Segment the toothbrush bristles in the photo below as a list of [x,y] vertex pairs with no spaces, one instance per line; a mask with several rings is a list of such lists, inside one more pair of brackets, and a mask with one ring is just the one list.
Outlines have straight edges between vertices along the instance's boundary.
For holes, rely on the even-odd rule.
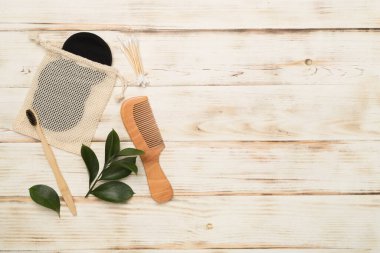
[[36,126],[37,124],[37,120],[35,115],[32,110],[28,109],[27,111],[26,109],[26,115],[29,121],[32,126]]

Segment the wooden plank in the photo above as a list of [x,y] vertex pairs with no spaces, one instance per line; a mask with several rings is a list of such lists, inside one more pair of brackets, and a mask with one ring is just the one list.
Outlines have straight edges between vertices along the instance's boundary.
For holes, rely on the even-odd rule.
[[[245,32],[216,33],[211,32],[193,33],[133,33],[139,39],[145,67],[153,86],[192,86],[215,85],[269,85],[273,84],[310,85],[329,85],[333,84],[342,85],[349,85],[363,82],[373,76],[379,78],[380,38],[380,33],[376,32],[349,31],[343,32],[332,31],[276,32]],[[0,32],[0,39],[2,43],[0,50],[1,63],[0,74],[3,78],[0,82],[0,87],[29,87],[33,76],[44,54],[44,50],[31,41],[28,37],[38,37],[42,41],[49,42],[60,47],[65,40],[74,32],[38,32],[34,33],[18,32]],[[132,33],[125,33],[100,31],[96,32],[109,43],[113,52],[114,66],[130,79],[135,79],[128,61],[119,49],[118,36],[127,38]]]
[[92,1],[90,6],[86,0],[78,0],[72,4],[68,3],[64,4],[56,0],[22,1],[10,1],[2,0],[0,4],[2,8],[0,26],[1,30],[48,29],[83,29],[87,30],[96,29],[117,30],[124,29],[239,29],[276,28],[379,28],[379,18],[380,0],[365,0],[361,1],[347,0],[315,0],[309,1],[295,0],[247,1],[249,0],[226,1],[210,0],[206,1],[200,0],[188,1],[146,0],[134,0],[130,1],[116,0],[111,3],[99,0]]
[[62,209],[62,216],[60,220],[54,212],[38,206],[28,198],[0,199],[0,230],[2,249],[8,250],[26,250],[89,249],[113,250],[118,249],[224,249],[228,248],[241,249],[344,249],[348,251],[361,250],[379,250],[378,239],[380,235],[380,196],[300,196],[270,196],[179,197],[164,205],[158,205],[148,198],[134,198],[126,205],[111,204],[95,200],[77,199],[78,217],[72,217],[66,207]]
[[[161,249],[138,250],[134,249],[130,250],[126,249],[116,250],[97,250],[93,249],[83,250],[61,250],[58,252],[67,253],[111,253],[115,252],[132,253],[363,253],[376,252],[369,249],[362,249],[364,250],[356,249],[295,249],[297,248],[289,249],[275,249],[271,248],[259,249],[230,249],[232,248],[225,249],[204,249],[200,250],[196,249],[176,250],[169,249],[159,250]],[[31,252],[27,250],[23,251],[17,250],[8,250],[0,252],[16,252],[18,253]],[[37,252],[53,252],[48,250],[40,250]]]
[[[380,88],[377,84],[378,80],[374,79],[362,84],[346,86],[336,85],[322,86],[324,85],[302,86],[287,85],[275,86],[230,86],[221,88],[209,86],[201,87],[156,87],[142,88],[132,87],[128,89],[127,96],[147,95],[151,102],[152,107],[163,137],[167,141],[230,141],[327,140],[379,140],[380,134],[379,126],[380,122]],[[9,133],[12,121],[15,117],[26,95],[27,89],[23,88],[1,88],[0,92],[3,98],[0,102],[0,114],[1,142],[14,142],[31,140],[16,134]],[[94,137],[94,141],[104,141],[109,131],[113,128],[119,132],[123,140],[129,140],[119,115],[120,105],[112,98],[107,107]],[[116,87],[114,96],[121,90]]]
[[[363,142],[339,142],[335,143],[325,142],[260,142],[256,143],[242,142],[216,142],[210,143],[193,142],[189,143],[177,142],[169,142],[161,157],[161,164],[173,186],[176,196],[215,195],[292,195],[306,194],[313,195],[372,194],[380,193],[380,157],[378,153],[380,142],[369,141]],[[19,144],[3,143],[0,147],[0,180],[2,186],[0,190],[0,196],[28,196],[28,189],[35,184],[47,184],[57,189],[55,181],[42,150],[40,143],[23,143]],[[82,159],[78,156],[56,149],[55,152],[58,162],[74,196],[84,196],[88,189],[88,174]],[[138,176],[132,175],[124,181],[131,186],[138,196],[150,196],[143,168],[139,160],[138,165],[140,170]],[[94,143],[92,147],[98,156],[101,164],[104,154],[104,143]],[[122,143],[122,147],[131,147],[132,143]]]

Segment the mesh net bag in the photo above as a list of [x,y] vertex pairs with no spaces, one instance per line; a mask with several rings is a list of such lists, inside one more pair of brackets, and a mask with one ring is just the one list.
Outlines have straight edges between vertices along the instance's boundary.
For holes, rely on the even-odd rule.
[[24,103],[13,124],[13,130],[22,134],[38,139],[35,129],[30,124],[25,114],[26,110],[32,108],[37,114],[41,126],[50,145],[76,154],[80,154],[81,145],[84,144],[89,146],[105,107],[109,100],[114,86],[119,75],[116,69],[106,65],[101,64],[52,46],[44,46],[47,50],[44,58],[40,64]]

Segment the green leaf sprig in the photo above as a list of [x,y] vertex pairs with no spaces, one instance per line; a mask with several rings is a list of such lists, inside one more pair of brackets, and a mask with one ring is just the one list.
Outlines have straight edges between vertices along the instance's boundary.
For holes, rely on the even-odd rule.
[[[89,175],[89,190],[85,196],[86,198],[91,194],[102,200],[117,203],[125,202],[132,197],[134,193],[130,186],[120,181],[115,181],[126,177],[133,173],[137,174],[138,170],[136,163],[136,156],[144,154],[144,152],[140,150],[132,148],[128,148],[120,150],[120,140],[117,132],[113,130],[108,134],[105,146],[105,162],[102,170],[99,174],[99,162],[95,154],[92,149],[82,144],[81,155],[86,165]],[[109,181],[102,184],[95,188],[95,187],[99,181]]]

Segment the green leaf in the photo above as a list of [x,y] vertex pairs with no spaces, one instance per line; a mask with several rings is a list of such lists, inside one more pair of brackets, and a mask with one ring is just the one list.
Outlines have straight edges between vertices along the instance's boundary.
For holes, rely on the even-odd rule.
[[126,164],[135,164],[137,159],[136,157],[125,157],[127,158],[123,158],[115,161],[116,162]]
[[116,180],[124,178],[128,176],[133,172],[137,175],[137,166],[135,165],[136,159],[136,157],[129,157],[127,158],[115,161],[112,162],[107,169],[104,170],[101,177],[101,180]]
[[40,205],[53,210],[57,213],[60,218],[60,200],[58,195],[54,189],[46,185],[35,185],[30,188],[29,189],[30,196],[34,202],[35,202]]
[[129,167],[127,168],[129,169],[135,173],[137,176],[138,168],[135,164],[129,164],[125,166]]
[[82,145],[81,152],[82,159],[83,159],[86,165],[89,175],[89,186],[90,186],[92,182],[93,182],[97,175],[99,170],[99,163],[97,157],[91,148],[88,147],[84,145]]
[[94,189],[91,193],[95,196],[103,200],[116,203],[120,203],[125,202],[133,196],[134,194],[133,190],[126,184],[122,182],[116,181],[110,181],[112,182],[107,182],[101,185]]
[[104,170],[100,179],[101,180],[116,180],[124,178],[130,175],[131,174],[131,170],[123,166],[112,166],[112,164],[111,163],[110,167]]
[[108,135],[106,140],[105,149],[105,164],[107,164],[113,156],[115,156],[120,150],[120,140],[118,134],[115,132],[117,131],[112,130]]
[[112,163],[110,164],[114,166],[118,166],[123,167],[137,174],[138,170],[137,166],[135,165],[136,161],[136,157],[126,157],[128,158],[121,159],[116,161]]
[[119,156],[134,156],[143,155],[144,153],[144,151],[132,148],[126,148],[122,150],[116,155]]

